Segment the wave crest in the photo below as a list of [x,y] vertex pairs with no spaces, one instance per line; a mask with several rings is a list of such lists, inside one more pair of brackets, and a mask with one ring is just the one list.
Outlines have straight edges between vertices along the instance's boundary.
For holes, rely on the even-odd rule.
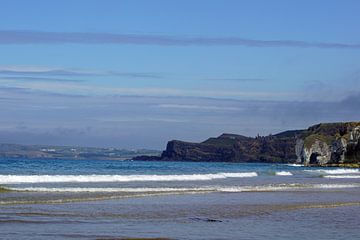
[[183,192],[229,192],[251,192],[274,191],[287,191],[291,190],[314,189],[328,189],[351,188],[355,188],[360,187],[360,184],[303,184],[291,183],[289,184],[275,184],[269,185],[247,186],[208,186],[200,187],[180,188],[164,187],[156,188],[158,187],[148,188],[95,188],[83,187],[85,188],[77,187],[52,188],[42,187],[12,188],[9,188],[9,190],[16,191],[22,191],[45,192],[72,192],[76,193],[89,192],[116,193],[157,193],[166,192],[170,193]]
[[322,177],[325,177],[323,178],[339,179],[355,179],[360,178],[360,175],[326,175]]
[[290,172],[286,171],[278,171],[280,172],[275,172],[275,175],[280,176],[290,176],[294,175]]
[[85,183],[108,182],[130,182],[153,181],[206,181],[218,179],[235,178],[254,177],[258,176],[256,172],[241,172],[237,173],[226,173],[204,174],[180,175],[0,175],[0,184],[8,184],[31,183],[61,183],[70,182]]
[[331,175],[335,174],[333,175],[340,174],[355,174],[360,173],[359,169],[351,169],[339,168],[341,169],[336,169],[326,170],[322,169],[312,170],[305,170],[303,171],[310,172],[315,172],[329,174]]

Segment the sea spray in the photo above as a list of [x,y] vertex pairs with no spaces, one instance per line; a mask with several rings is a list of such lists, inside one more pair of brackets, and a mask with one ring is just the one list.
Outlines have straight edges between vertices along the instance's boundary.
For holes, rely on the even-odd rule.
[[7,184],[30,183],[64,183],[68,182],[81,183],[112,182],[137,182],[148,181],[162,181],[166,182],[171,181],[205,181],[217,179],[235,178],[254,177],[258,176],[256,172],[239,172],[237,173],[226,173],[204,174],[178,175],[0,175],[0,184]]

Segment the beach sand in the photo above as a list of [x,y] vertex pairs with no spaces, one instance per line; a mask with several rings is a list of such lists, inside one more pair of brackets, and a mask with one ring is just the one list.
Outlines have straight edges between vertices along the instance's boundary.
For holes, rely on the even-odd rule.
[[273,192],[211,193],[171,195],[123,198],[109,200],[77,202],[60,204],[27,204],[5,205],[0,206],[0,228],[3,239],[172,239],[355,239],[359,237],[360,194],[358,189],[340,190],[303,191]]

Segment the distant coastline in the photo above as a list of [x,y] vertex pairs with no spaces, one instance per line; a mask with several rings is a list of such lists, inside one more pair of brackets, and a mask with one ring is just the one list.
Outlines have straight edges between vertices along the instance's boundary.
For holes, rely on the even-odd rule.
[[0,158],[7,158],[46,159],[77,159],[81,160],[83,159],[106,160],[125,160],[133,158],[140,155],[147,156],[158,156],[161,151],[144,149],[132,150],[113,148],[80,147],[78,146],[62,146],[40,145],[22,145],[18,144],[0,143]]
[[307,166],[350,167],[360,168],[360,122],[343,122],[341,123],[323,123],[315,125],[303,130],[290,130],[273,135],[250,137],[240,135],[225,133],[217,137],[208,139],[200,143],[194,143],[175,140],[169,141],[166,148],[163,152],[156,150],[141,149],[135,150],[131,150],[115,148],[105,148],[70,146],[32,145],[26,145],[3,143],[0,144],[0,158],[48,159],[70,159],[79,160],[83,159],[88,160],[92,159],[97,160],[126,160],[149,161],[182,161],[205,162],[227,162],[282,163],[299,164]]
[[274,163],[295,163],[309,166],[360,167],[360,122],[341,122],[337,123],[321,123],[302,130],[292,130],[279,133],[274,135],[251,137],[225,133],[215,138],[210,138],[200,143],[194,143],[175,140],[169,141],[166,148],[160,156],[140,156],[134,157],[134,160],[152,161],[185,161],[208,162],[251,162]]

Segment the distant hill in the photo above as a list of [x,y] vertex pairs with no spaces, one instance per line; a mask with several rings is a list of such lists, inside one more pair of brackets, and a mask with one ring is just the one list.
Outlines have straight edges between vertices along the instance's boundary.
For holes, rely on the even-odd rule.
[[131,159],[135,157],[140,155],[151,156],[158,156],[161,152],[154,150],[148,150],[144,149],[136,150],[131,150],[112,148],[101,148],[87,147],[65,146],[58,146],[36,145],[30,145],[8,144],[4,143],[0,145],[0,158],[20,158],[55,159],[89,159],[118,160]]
[[282,132],[274,135],[264,136],[258,136],[254,138],[240,135],[226,133],[214,138],[210,138],[200,143],[193,143],[174,140],[168,142],[166,149],[159,157],[143,156],[134,157],[135,160],[155,160],[178,161],[200,161],[241,162],[291,163],[300,163],[306,165],[337,165],[342,164],[355,165],[360,163],[360,122],[347,122],[345,123],[324,123],[315,125],[303,130],[294,130]]

